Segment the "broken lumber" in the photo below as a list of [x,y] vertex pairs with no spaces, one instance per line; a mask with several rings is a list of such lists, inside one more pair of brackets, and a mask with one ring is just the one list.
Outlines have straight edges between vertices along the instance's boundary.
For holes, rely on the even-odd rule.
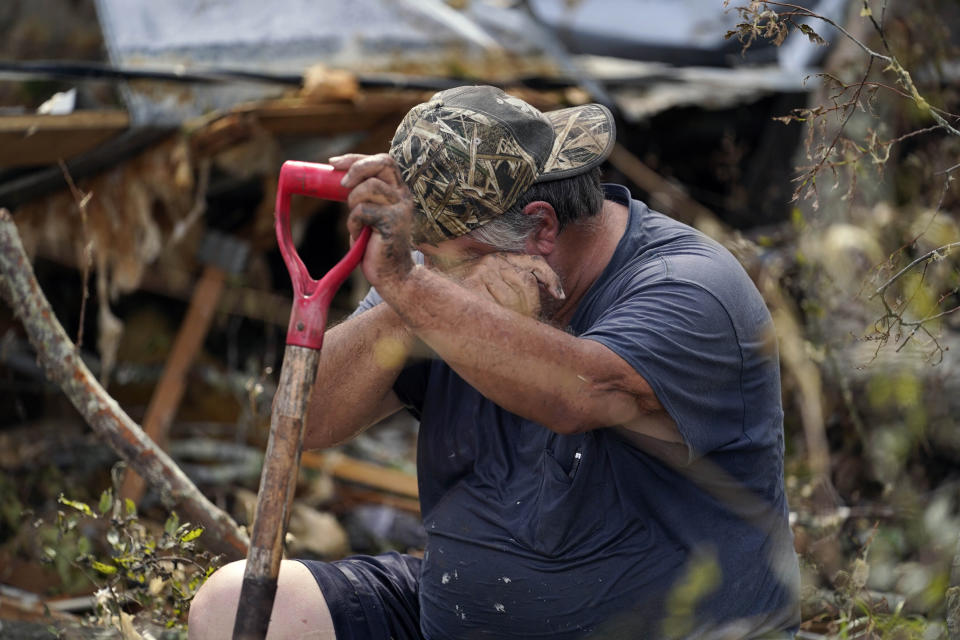
[[335,452],[320,453],[304,451],[301,456],[301,466],[327,472],[337,479],[349,481],[410,498],[417,499],[419,494],[416,475],[384,467],[380,465],[363,461]]
[[126,130],[129,125],[129,117],[126,112],[118,110],[83,111],[62,115],[49,115],[27,114],[0,117],[0,167],[44,166],[54,164],[60,159],[68,159],[95,148],[102,143]]
[[[217,266],[207,265],[195,289],[185,318],[177,335],[160,380],[150,400],[143,423],[144,432],[160,447],[166,448],[171,424],[180,404],[182,398],[189,369],[200,350],[206,337],[223,288],[226,272]],[[127,469],[121,489],[121,496],[139,502],[145,490],[145,480],[132,469]]]

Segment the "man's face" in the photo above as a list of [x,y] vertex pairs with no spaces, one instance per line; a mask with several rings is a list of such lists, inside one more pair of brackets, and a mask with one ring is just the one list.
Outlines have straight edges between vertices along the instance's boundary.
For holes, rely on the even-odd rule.
[[[426,268],[438,271],[457,281],[466,283],[467,288],[476,288],[482,295],[491,297],[497,304],[549,323],[564,303],[563,299],[554,297],[538,275],[530,261],[541,258],[524,253],[504,253],[493,247],[467,236],[462,236],[442,241],[436,245],[423,243],[416,247],[424,254]],[[483,269],[479,260],[491,254],[498,254],[500,261],[495,261],[487,266],[486,274],[474,279]],[[503,277],[505,286],[497,286],[494,281]],[[527,279],[531,273],[538,281],[531,283]],[[552,271],[551,267],[543,263],[543,270]]]
[[437,244],[420,243],[416,248],[424,254],[426,266],[442,272],[451,272],[464,265],[485,255],[496,252],[497,250],[468,236],[462,236],[442,241]]

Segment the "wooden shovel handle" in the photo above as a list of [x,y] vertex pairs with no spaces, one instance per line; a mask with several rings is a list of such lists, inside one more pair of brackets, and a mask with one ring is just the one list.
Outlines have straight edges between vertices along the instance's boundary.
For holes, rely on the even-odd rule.
[[240,598],[241,605],[236,616],[233,636],[235,640],[260,640],[266,636],[275,595],[283,547],[283,537],[287,527],[296,483],[306,410],[311,389],[315,380],[320,351],[288,344],[285,349],[280,378],[272,410],[271,429],[262,472],[250,547],[245,569]]

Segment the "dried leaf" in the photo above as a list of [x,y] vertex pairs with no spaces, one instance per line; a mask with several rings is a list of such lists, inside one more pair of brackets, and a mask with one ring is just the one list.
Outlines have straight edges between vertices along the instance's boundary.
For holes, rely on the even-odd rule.
[[855,590],[860,590],[864,588],[867,582],[870,570],[869,564],[863,558],[857,558],[853,564],[853,570],[851,578],[851,584]]
[[817,33],[815,32],[813,28],[806,24],[800,24],[799,27],[800,31],[806,35],[812,43],[823,46],[827,46],[827,42]]
[[120,618],[118,626],[121,632],[123,640],[144,640],[143,636],[135,629],[133,622],[134,618],[131,614],[121,611],[120,614]]

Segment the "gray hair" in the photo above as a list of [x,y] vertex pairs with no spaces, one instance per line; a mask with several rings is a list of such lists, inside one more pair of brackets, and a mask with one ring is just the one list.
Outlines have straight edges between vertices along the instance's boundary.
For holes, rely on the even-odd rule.
[[484,225],[473,230],[467,236],[503,252],[519,252],[524,249],[527,239],[542,220],[542,213],[524,214],[523,210],[530,202],[541,201],[550,202],[557,214],[560,230],[570,223],[594,216],[601,210],[604,197],[600,179],[600,168],[595,168],[590,171],[573,177],[533,184],[509,210]]

